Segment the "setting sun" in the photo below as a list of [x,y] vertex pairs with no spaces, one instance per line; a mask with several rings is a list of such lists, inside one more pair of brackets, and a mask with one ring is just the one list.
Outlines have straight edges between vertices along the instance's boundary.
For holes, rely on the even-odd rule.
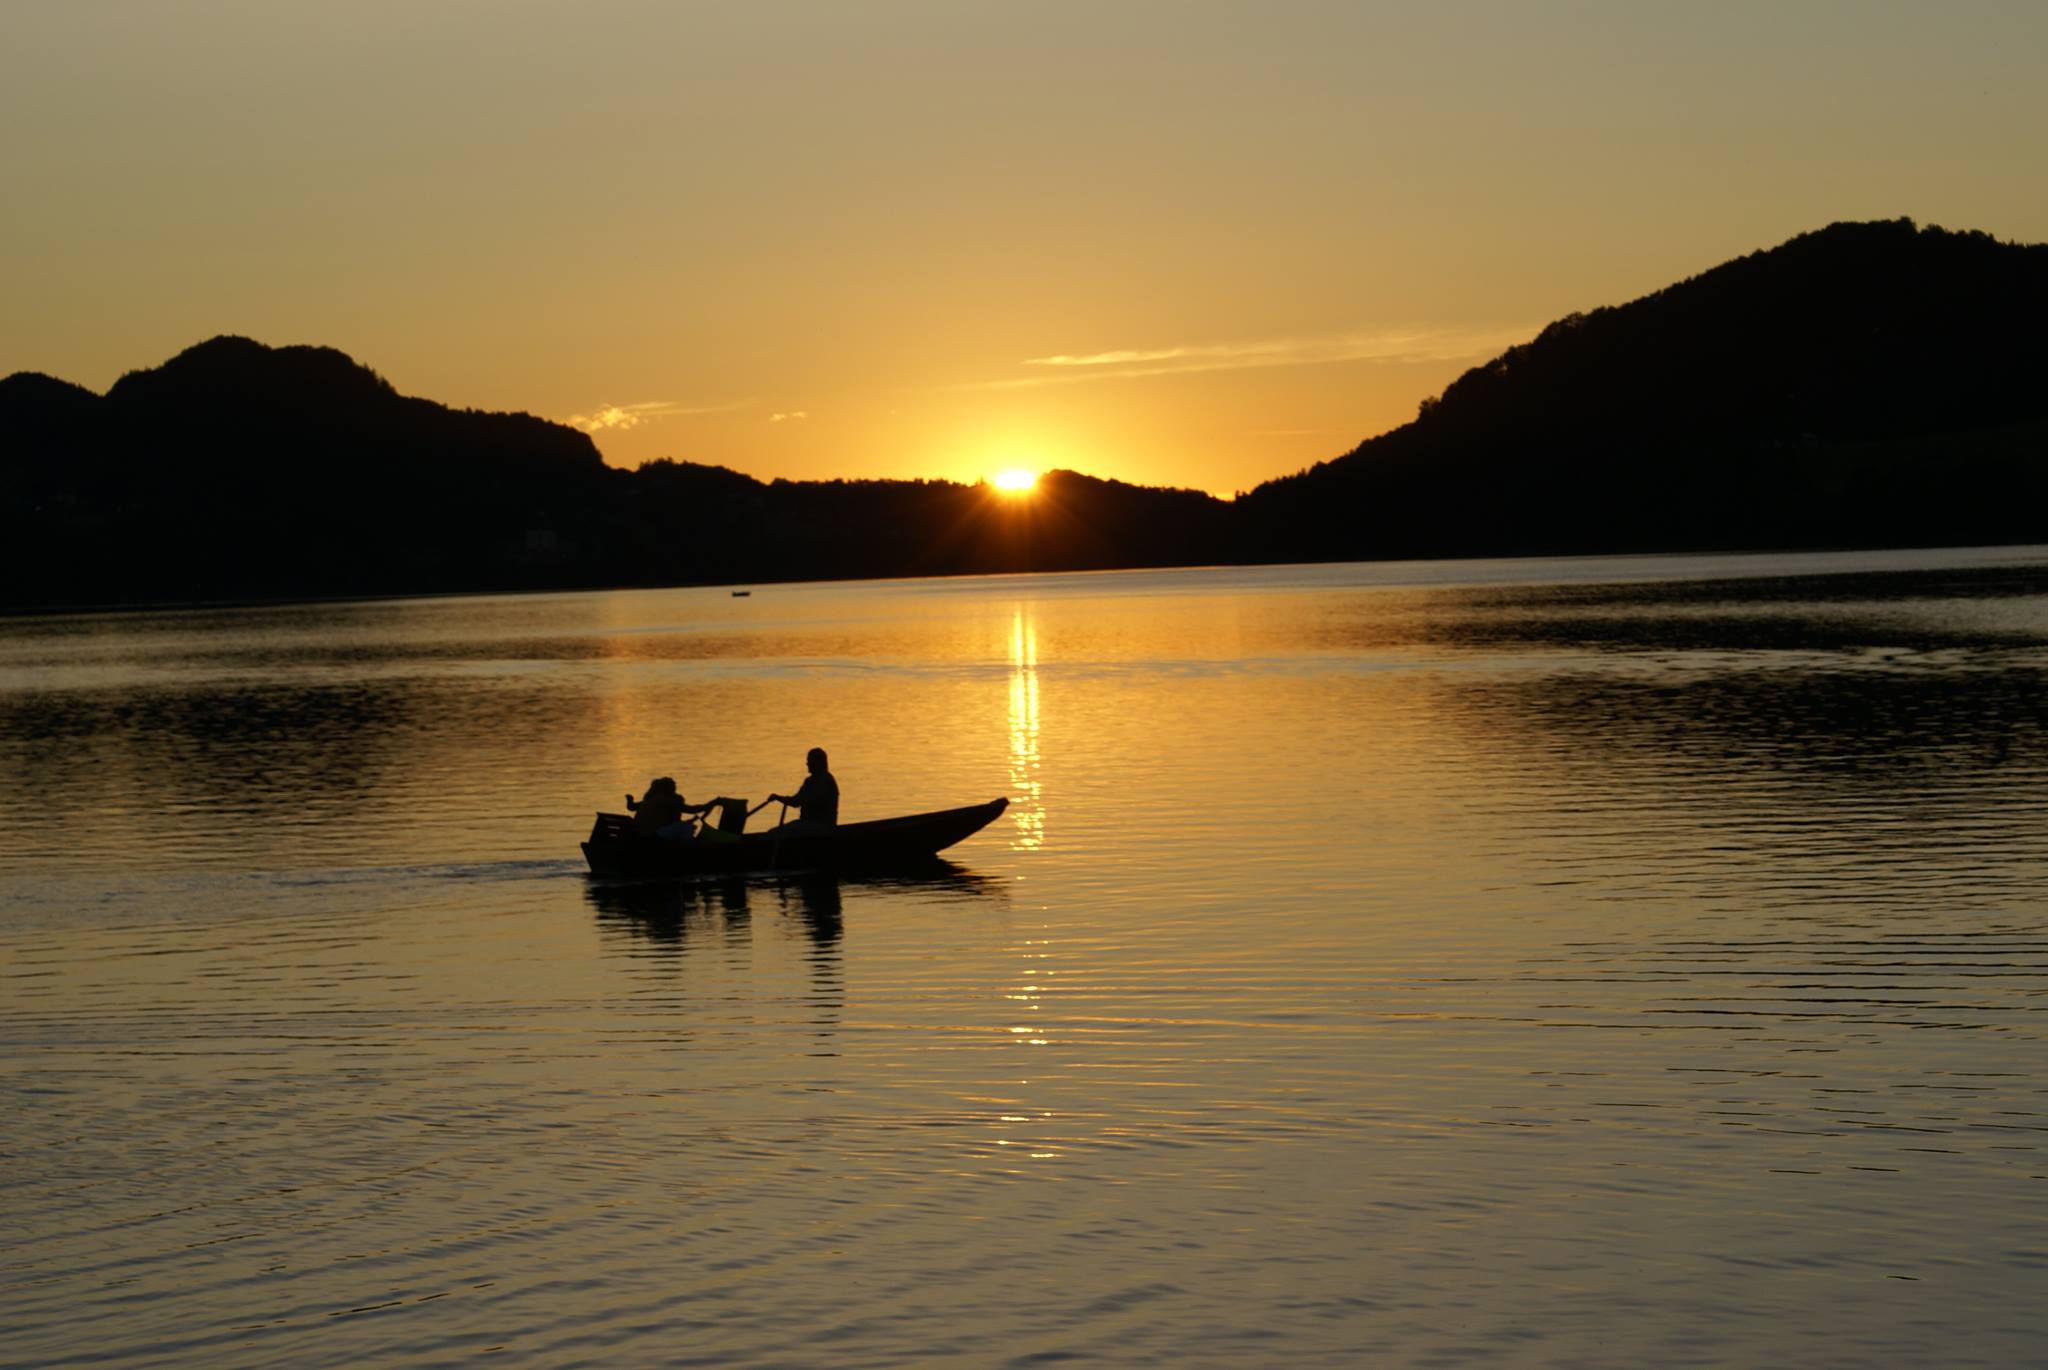
[[1010,495],[1021,495],[1029,493],[1034,487],[1038,479],[1038,472],[1020,468],[1012,468],[1000,472],[991,477],[991,484],[997,489]]

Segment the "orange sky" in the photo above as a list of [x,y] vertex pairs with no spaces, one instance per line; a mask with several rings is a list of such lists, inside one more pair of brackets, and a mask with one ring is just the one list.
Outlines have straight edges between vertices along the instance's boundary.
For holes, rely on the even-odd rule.
[[362,0],[345,7],[203,0],[174,6],[19,4],[0,8],[1,371],[42,370],[97,388],[218,332],[341,347],[412,395],[583,422],[616,465],[671,455],[773,476],[982,476],[1006,467],[1058,467],[1227,494],[1327,457],[1404,420],[1459,371],[1569,311],[1618,302],[1834,219],[1902,216],[2029,241],[2048,240],[2047,5],[2014,3],[1432,4],[1149,1],[1001,6],[945,0],[540,4],[525,0]]

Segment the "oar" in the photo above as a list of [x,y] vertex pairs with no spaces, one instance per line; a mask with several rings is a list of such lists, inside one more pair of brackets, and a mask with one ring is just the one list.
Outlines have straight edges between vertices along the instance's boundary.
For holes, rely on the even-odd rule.
[[[771,871],[779,868],[779,847],[781,826],[786,823],[787,802],[782,804],[778,819],[777,829],[771,838],[771,856],[770,867]],[[772,796],[748,811],[749,818],[774,801]]]

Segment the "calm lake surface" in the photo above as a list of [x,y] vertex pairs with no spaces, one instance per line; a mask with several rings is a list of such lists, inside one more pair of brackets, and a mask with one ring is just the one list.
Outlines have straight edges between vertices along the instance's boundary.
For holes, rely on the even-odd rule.
[[[1360,565],[454,599],[38,618],[0,622],[0,1361],[12,1365],[542,1365],[1488,1365],[2044,1365],[2048,1350],[2048,548],[1909,553]],[[810,745],[829,748],[847,821],[1010,797],[1011,810],[926,881],[593,883],[576,849],[594,814],[669,773],[692,799],[793,790]]]

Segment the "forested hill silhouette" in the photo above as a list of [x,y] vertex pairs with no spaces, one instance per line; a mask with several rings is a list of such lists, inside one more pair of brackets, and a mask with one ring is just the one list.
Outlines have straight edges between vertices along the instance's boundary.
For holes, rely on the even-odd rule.
[[126,374],[103,396],[46,376],[21,372],[0,382],[0,603],[21,606],[909,575],[1179,564],[1195,549],[1221,550],[1227,506],[1201,492],[1144,488],[1067,472],[1050,472],[1030,501],[1008,499],[981,486],[915,481],[761,482],[722,468],[661,460],[630,472],[607,467],[586,434],[530,416],[460,411],[400,394],[374,372],[330,348],[270,346],[226,336],[193,347],[158,368]]
[[1659,550],[2048,542],[2048,247],[2004,244],[1980,233],[1953,233],[1904,220],[1834,225],[1734,261],[1630,303],[1562,318],[1532,341],[1464,374],[1410,424],[1363,443],[1346,456],[1263,486],[1235,502],[1233,557],[1251,561]]
[[608,468],[584,433],[530,416],[459,411],[404,395],[336,350],[218,338],[120,380],[105,394],[24,372],[0,380],[0,604],[13,606],[799,579],[1416,556],[2048,541],[2047,249],[1899,222],[1832,225],[1629,303],[1569,317],[1454,382],[1413,421],[1338,458],[1223,503],[1205,495],[1051,472],[1029,500],[944,481],[761,482],[719,467],[661,460],[631,472]]

